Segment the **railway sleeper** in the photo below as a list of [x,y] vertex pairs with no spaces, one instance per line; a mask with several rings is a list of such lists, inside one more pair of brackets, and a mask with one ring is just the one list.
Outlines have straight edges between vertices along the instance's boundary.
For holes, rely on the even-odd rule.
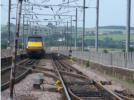
[[82,82],[76,81],[74,82],[66,82],[67,85],[77,85],[75,84],[80,85],[94,85],[94,82],[92,81],[86,82]]
[[74,94],[79,97],[105,97],[109,95],[104,91],[73,91]]
[[[15,83],[17,83],[21,81],[22,79],[26,77],[26,74],[27,76],[30,72],[30,70],[25,71],[23,74],[22,74],[15,78]],[[7,82],[1,85],[1,91],[2,91],[8,88],[10,84],[10,81]]]

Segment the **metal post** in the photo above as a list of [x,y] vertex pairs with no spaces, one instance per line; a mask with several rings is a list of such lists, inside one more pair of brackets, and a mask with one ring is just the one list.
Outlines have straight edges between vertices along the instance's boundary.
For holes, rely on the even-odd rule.
[[75,51],[77,48],[77,7],[76,10],[76,18],[75,23],[76,21],[75,26],[75,32],[76,30],[75,37]]
[[64,33],[64,28],[62,26],[62,49],[63,51],[64,41],[63,43]]
[[[54,23],[56,23],[55,34],[57,34],[57,21]],[[58,41],[56,41],[57,42],[56,45],[56,49],[58,46]],[[59,49],[59,48],[58,47],[58,49]]]
[[66,41],[67,51],[68,49],[68,22],[67,20],[67,25],[66,36]]
[[84,44],[85,32],[85,5],[86,1],[84,0],[83,1],[83,29],[82,42],[82,51],[84,51]]
[[17,9],[16,22],[16,34],[14,44],[14,49],[12,55],[12,64],[11,69],[10,82],[10,99],[13,100],[13,92],[15,80],[15,74],[16,64],[16,60],[18,45],[19,36],[20,24],[21,15],[22,7],[22,0],[18,0]]
[[71,17],[71,21],[70,19],[71,23],[70,21],[71,26],[71,30],[70,37],[71,35],[70,39],[71,37],[70,45],[70,49],[71,51],[72,41],[72,15]]
[[[59,34],[59,30],[57,24],[56,25],[56,30],[57,34]],[[59,39],[57,42],[58,49],[59,51],[60,44]]]
[[126,41],[126,52],[129,52],[130,46],[130,27],[131,13],[131,0],[127,0],[127,21],[126,34],[127,34]]
[[24,32],[25,28],[24,30],[25,25],[24,27],[25,23],[24,25],[25,19],[24,17],[26,16],[23,14],[23,30],[22,43],[22,47],[24,51]]
[[34,22],[35,21],[31,22],[31,30],[33,36],[34,34]]
[[32,31],[31,26],[31,22],[29,22],[29,34],[33,34]]
[[[34,24],[33,17],[33,13],[32,16],[33,25],[31,25],[32,31],[32,36],[34,33]],[[33,11],[33,5],[32,7],[32,13]]]
[[98,40],[99,28],[99,0],[97,0],[96,11],[96,37],[95,46],[97,53],[98,51]]
[[[27,34],[29,34],[29,23],[27,19]],[[25,40],[24,46],[26,49],[26,38]]]
[[53,41],[54,39],[53,38],[54,28],[51,28],[51,33],[52,31],[51,36],[51,41],[52,39],[51,44],[51,46],[55,46],[53,45]]
[[37,32],[37,27],[35,23],[34,29],[34,33],[36,36]]
[[66,26],[64,26],[64,48],[65,50],[66,42]]
[[10,36],[11,36],[10,31],[10,21],[11,9],[11,0],[9,0],[8,15],[8,40],[7,47],[10,47],[10,41],[11,43]]
[[49,34],[48,38],[49,36],[48,41],[48,48],[50,48],[50,28],[48,30]]

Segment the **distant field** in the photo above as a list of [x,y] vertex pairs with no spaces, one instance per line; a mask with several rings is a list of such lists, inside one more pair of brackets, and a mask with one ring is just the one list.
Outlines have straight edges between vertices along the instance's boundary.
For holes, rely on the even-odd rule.
[[[118,34],[116,35],[99,35],[99,40],[102,40],[107,37],[110,38],[112,38],[112,40],[117,41],[121,41],[126,40],[126,35],[122,35]],[[95,39],[95,36],[85,36],[85,39]],[[130,36],[130,40],[133,41],[134,41],[134,34]]]

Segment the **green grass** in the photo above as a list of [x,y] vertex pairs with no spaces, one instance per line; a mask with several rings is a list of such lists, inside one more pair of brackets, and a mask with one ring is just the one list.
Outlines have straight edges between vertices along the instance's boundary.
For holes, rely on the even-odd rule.
[[[126,35],[122,35],[118,34],[117,35],[113,34],[115,35],[99,35],[99,40],[104,40],[106,37],[111,38],[113,39],[111,40],[118,41],[125,41],[126,39]],[[91,39],[95,39],[95,36],[85,36],[85,38],[86,40]],[[133,41],[134,41],[134,35],[133,33],[130,37],[130,40]]]

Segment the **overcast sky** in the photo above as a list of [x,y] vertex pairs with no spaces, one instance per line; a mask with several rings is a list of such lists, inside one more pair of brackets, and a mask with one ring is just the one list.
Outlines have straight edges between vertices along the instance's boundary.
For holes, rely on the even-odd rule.
[[[99,24],[100,26],[115,25],[126,25],[126,16],[127,0],[100,0],[100,18]],[[86,27],[94,27],[96,22],[95,23],[96,17],[96,12],[95,8],[90,8],[86,10]],[[6,24],[7,22],[7,18],[8,10],[7,6],[8,4],[8,0],[2,0],[1,4],[5,5],[6,6],[2,6],[1,11],[2,16],[1,18],[1,22],[2,24]],[[29,0],[32,2],[36,1],[36,4],[40,3],[42,4],[56,4],[63,3],[61,2],[65,0],[51,0],[48,2],[41,3],[43,1],[48,1],[50,0]],[[60,9],[55,7],[54,10],[54,12],[52,12],[50,8],[48,9],[49,8],[42,10],[38,9],[34,9],[34,12],[40,13],[44,13],[51,14],[56,13],[57,9]],[[131,26],[133,26],[134,28],[134,0],[130,0],[132,1],[131,22]],[[86,0],[86,6],[93,7],[97,6],[96,5],[96,0]],[[79,19],[78,26],[82,26],[82,9],[79,9],[78,16]],[[69,10],[73,12],[65,13],[67,14],[71,14],[75,15],[75,9],[65,9],[63,7],[59,13],[61,13]],[[72,3],[72,5],[81,5],[81,7],[83,3],[81,2],[84,0],[80,0],[76,3]],[[45,18],[48,18],[53,19],[53,16],[52,18],[45,16],[41,16],[43,17],[38,16],[39,18],[39,20],[41,20]],[[15,17],[16,12],[15,8],[14,10],[13,8],[11,17]],[[48,23],[46,22],[42,23],[39,24],[43,25],[45,25]],[[12,0],[12,3],[16,3],[17,0]],[[67,20],[71,20],[69,18],[63,17]],[[16,22],[14,21],[12,20],[12,22]],[[64,1],[69,1],[67,0],[66,0]]]

